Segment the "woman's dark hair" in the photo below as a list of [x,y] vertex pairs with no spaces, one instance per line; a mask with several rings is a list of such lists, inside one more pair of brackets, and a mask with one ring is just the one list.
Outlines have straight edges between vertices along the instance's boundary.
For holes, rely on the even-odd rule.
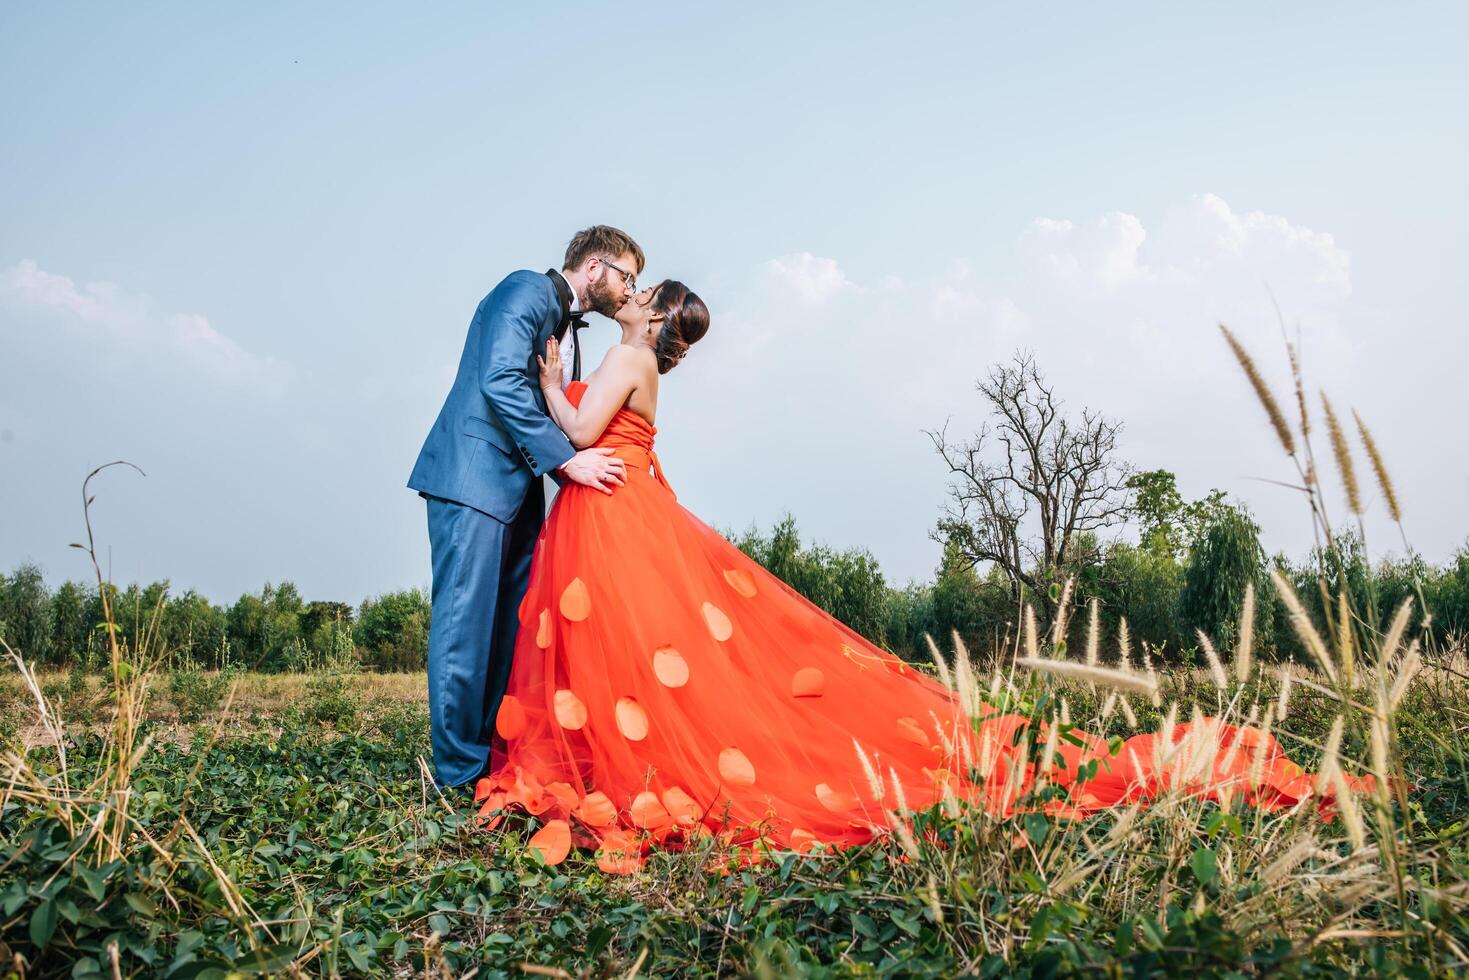
[[691,345],[701,339],[709,329],[710,315],[707,307],[701,299],[680,282],[673,280],[664,280],[657,288],[651,304],[651,312],[664,315],[664,324],[655,344],[655,353],[659,374],[666,374],[684,357]]

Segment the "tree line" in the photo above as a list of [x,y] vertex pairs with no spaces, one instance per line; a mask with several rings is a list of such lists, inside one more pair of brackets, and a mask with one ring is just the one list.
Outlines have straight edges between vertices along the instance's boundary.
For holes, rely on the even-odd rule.
[[[410,589],[369,598],[356,606],[340,601],[305,600],[291,581],[264,585],[258,593],[246,593],[230,605],[218,605],[191,589],[174,595],[167,580],[146,585],[108,586],[122,640],[135,645],[146,631],[154,631],[154,649],[163,650],[172,668],[241,669],[268,672],[306,671],[356,666],[385,671],[415,670],[426,665],[429,600],[422,590]],[[96,585],[68,580],[50,591],[38,566],[25,563],[0,578],[0,636],[35,663],[56,667],[95,667],[105,663],[102,600]]]
[[[1127,625],[1129,638],[1160,662],[1190,661],[1201,633],[1225,648],[1234,643],[1247,586],[1257,594],[1256,647],[1280,658],[1305,658],[1269,579],[1272,569],[1285,577],[1320,620],[1330,621],[1325,599],[1344,590],[1369,619],[1385,623],[1405,597],[1413,596],[1432,613],[1429,640],[1445,646],[1460,645],[1469,629],[1469,547],[1438,566],[1413,553],[1372,563],[1359,536],[1338,533],[1331,544],[1296,561],[1262,549],[1259,528],[1247,508],[1216,490],[1195,501],[1183,498],[1171,471],[1138,469],[1117,458],[1120,424],[1088,409],[1069,415],[1032,357],[1023,353],[991,370],[976,386],[992,420],[964,440],[952,441],[945,428],[929,434],[949,476],[950,504],[931,532],[943,554],[931,580],[894,587],[865,548],[841,550],[803,543],[794,518],[727,537],[756,561],[825,610],[873,641],[911,660],[927,659],[926,635],[946,646],[954,633],[981,655],[1013,645],[1027,604],[1045,628],[1065,602],[1078,608],[1094,602],[1109,642]],[[166,581],[110,589],[124,639],[133,642],[148,628],[175,667],[295,672],[356,666],[385,671],[424,670],[430,617],[429,597],[420,589],[391,592],[357,603],[304,599],[292,583],[268,584],[224,607],[191,590],[175,595]],[[95,586],[69,580],[50,590],[39,567],[27,563],[0,577],[0,635],[34,662],[57,667],[97,665],[101,659],[102,601]]]
[[[1265,554],[1249,511],[1217,494],[1190,504],[1178,499],[1172,474],[1159,470],[1135,476],[1141,517],[1137,541],[1080,541],[1071,602],[1083,606],[1096,598],[1103,630],[1110,643],[1125,617],[1131,639],[1164,663],[1194,656],[1198,630],[1224,645],[1232,644],[1245,586],[1252,583],[1260,597],[1255,642],[1280,658],[1305,658],[1267,579],[1269,568],[1279,568],[1314,612],[1322,616],[1320,580],[1324,575],[1330,595],[1344,585],[1362,610],[1375,608],[1384,623],[1405,596],[1420,596],[1434,613],[1431,626],[1436,642],[1452,646],[1469,633],[1469,547],[1443,566],[1414,556],[1369,563],[1357,538],[1331,552],[1315,552],[1298,562]],[[283,672],[355,667],[384,671],[418,671],[426,666],[430,605],[426,592],[414,588],[371,597],[354,606],[340,601],[305,600],[289,580],[243,595],[230,605],[216,604],[192,590],[174,595],[167,581],[112,589],[123,637],[132,643],[151,623],[172,667]],[[927,658],[926,633],[945,646],[956,631],[973,651],[985,653],[1014,641],[1022,601],[1042,609],[1055,595],[1023,585],[1019,593],[1000,567],[971,562],[959,541],[947,540],[932,580],[891,586],[873,555],[862,548],[841,550],[804,542],[794,519],[788,517],[767,531],[751,530],[730,537],[743,551],[819,606],[873,641],[911,660]],[[25,564],[0,577],[0,636],[36,663],[59,668],[103,664],[102,610],[96,587],[71,580],[49,589],[39,566]]]

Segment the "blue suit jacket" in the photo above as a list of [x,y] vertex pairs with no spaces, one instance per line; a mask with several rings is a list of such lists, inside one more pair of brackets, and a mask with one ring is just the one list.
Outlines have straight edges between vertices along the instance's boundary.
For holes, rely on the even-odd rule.
[[419,492],[470,506],[506,523],[515,519],[533,481],[566,463],[576,452],[547,413],[535,357],[561,320],[562,309],[553,284],[545,274],[522,270],[510,274],[483,299],[472,318],[453,385],[417,459],[407,486]]

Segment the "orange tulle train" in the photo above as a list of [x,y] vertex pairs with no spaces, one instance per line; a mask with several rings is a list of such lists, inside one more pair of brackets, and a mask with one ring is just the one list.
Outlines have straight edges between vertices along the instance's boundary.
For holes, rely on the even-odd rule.
[[[919,810],[942,799],[947,785],[958,797],[1002,813],[1011,810],[1037,776],[1037,763],[1014,764],[1020,715],[994,715],[974,725],[944,685],[868,642],[799,595],[677,504],[653,452],[654,427],[626,408],[615,415],[597,445],[613,448],[628,464],[627,484],[609,496],[573,484],[561,490],[537,544],[508,691],[498,711],[490,774],[478,783],[476,796],[488,827],[514,806],[542,818],[529,844],[550,865],[564,860],[573,846],[595,849],[600,867],[611,874],[636,871],[651,846],[675,847],[702,836],[804,851],[816,846],[861,844],[888,830],[898,799]],[[1176,726],[1169,736],[1135,735],[1113,754],[1102,740],[1076,733],[1083,744],[1062,743],[1045,778],[1071,790],[1053,812],[1077,815],[1146,798],[1171,785],[1217,799],[1228,795],[1268,807],[1291,806],[1312,793],[1313,782],[1268,734],[1204,721]],[[586,387],[576,382],[567,395],[577,402]],[[1076,779],[1093,759],[1095,776]]]

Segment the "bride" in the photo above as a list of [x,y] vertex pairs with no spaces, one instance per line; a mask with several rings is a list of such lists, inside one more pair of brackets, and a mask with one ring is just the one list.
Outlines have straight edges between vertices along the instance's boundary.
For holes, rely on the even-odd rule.
[[[507,692],[496,714],[497,742],[475,795],[489,827],[515,806],[541,818],[531,844],[550,865],[564,860],[573,844],[596,849],[601,869],[622,874],[638,869],[647,850],[714,833],[730,843],[796,849],[867,842],[888,828],[894,799],[920,810],[949,792],[1006,809],[1020,792],[1002,773],[1033,774],[1034,767],[1006,766],[1025,718],[993,715],[973,726],[951,690],[872,644],[806,600],[678,504],[654,451],[659,382],[710,329],[708,307],[681,282],[667,280],[632,297],[615,316],[623,335],[592,375],[563,389],[559,348],[552,339],[539,365],[549,411],[576,448],[607,447],[627,463],[626,485],[610,495],[572,484],[561,489],[536,545]],[[1074,731],[1079,745],[1061,744],[1051,781],[1072,786],[1068,809],[1080,813],[1137,799],[1164,781],[1154,735],[1137,736],[1113,754],[1102,740]],[[1224,726],[1207,735],[1244,750],[1219,755],[1203,779],[1205,793],[1248,782],[1244,795],[1261,805],[1290,805],[1309,792],[1310,781],[1264,733]]]

